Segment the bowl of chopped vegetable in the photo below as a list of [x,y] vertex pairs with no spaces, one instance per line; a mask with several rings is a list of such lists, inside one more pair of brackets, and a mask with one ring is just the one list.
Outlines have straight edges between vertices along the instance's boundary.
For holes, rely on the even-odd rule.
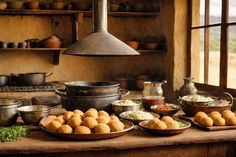
[[151,110],[156,113],[160,115],[161,116],[172,116],[180,110],[180,107],[177,105],[172,104],[168,103],[163,104],[165,105],[155,105],[151,106]]

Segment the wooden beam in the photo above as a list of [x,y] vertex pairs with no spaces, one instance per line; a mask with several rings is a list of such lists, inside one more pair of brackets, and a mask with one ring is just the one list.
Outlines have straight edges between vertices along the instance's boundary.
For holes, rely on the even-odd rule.
[[192,64],[191,59],[191,46],[192,30],[192,0],[188,0],[188,19],[187,34],[187,58],[186,62],[187,72],[187,77],[191,77],[191,62]]
[[[208,84],[209,72],[209,28],[207,27],[205,28],[204,29],[204,83]],[[205,0],[205,23],[203,24],[208,25],[209,25],[210,11],[210,0]]]

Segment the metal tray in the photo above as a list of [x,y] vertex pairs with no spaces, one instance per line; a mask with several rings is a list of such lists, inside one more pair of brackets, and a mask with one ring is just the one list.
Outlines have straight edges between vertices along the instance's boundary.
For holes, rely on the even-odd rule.
[[40,121],[40,128],[47,133],[53,136],[66,139],[77,140],[96,140],[112,138],[117,137],[123,135],[129,131],[133,129],[134,125],[132,122],[125,120],[121,120],[124,124],[125,125],[125,129],[121,131],[108,133],[96,133],[86,134],[82,134],[70,133],[72,134],[64,133],[60,133],[52,131],[47,130],[45,126],[46,117]]

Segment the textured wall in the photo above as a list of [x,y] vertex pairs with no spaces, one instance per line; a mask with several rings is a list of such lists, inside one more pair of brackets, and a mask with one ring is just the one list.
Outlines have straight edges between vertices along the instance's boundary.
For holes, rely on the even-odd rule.
[[[109,17],[108,28],[110,33],[116,36],[122,40],[129,40],[135,37],[138,38],[143,39],[148,36],[156,36],[162,34],[166,35],[168,50],[166,54],[162,54],[144,55],[132,57],[103,57],[99,58],[93,57],[78,57],[63,55],[60,56],[60,65],[55,65],[51,64],[52,56],[51,52],[4,52],[0,50],[0,74],[4,74],[24,72],[32,72],[39,71],[52,72],[55,74],[49,78],[49,81],[60,80],[100,80],[109,79],[112,75],[123,74],[136,75],[144,73],[164,74],[168,84],[164,86],[165,95],[170,98],[174,98],[174,90],[182,84],[182,77],[185,70],[183,62],[185,58],[185,47],[186,43],[185,20],[186,8],[187,6],[186,1],[162,0],[161,3],[161,12],[159,16],[153,17]],[[0,16],[0,41],[22,41],[31,38],[37,38],[42,39],[54,33],[63,38],[66,44],[71,43],[71,29],[71,22],[69,17],[59,16],[53,16],[49,17],[43,16]],[[92,31],[92,22],[91,18],[86,17],[79,23],[79,37],[82,38]]]

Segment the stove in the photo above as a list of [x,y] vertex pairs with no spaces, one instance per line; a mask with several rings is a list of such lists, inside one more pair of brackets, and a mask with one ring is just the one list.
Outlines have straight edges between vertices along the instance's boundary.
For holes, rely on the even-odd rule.
[[33,86],[6,86],[0,87],[0,92],[34,92],[53,91],[56,89],[56,86],[49,84],[45,84],[47,85]]

